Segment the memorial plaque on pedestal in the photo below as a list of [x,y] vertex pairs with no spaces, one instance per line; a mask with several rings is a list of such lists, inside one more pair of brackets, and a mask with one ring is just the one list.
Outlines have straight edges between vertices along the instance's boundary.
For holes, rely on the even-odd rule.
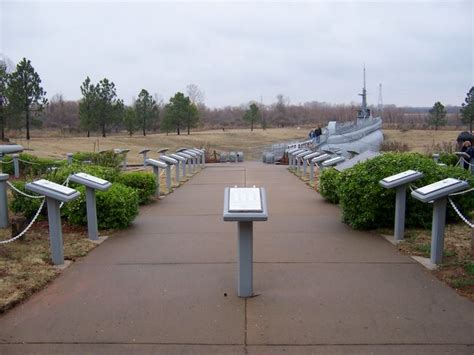
[[229,212],[262,212],[262,206],[260,190],[259,188],[230,188],[229,197]]

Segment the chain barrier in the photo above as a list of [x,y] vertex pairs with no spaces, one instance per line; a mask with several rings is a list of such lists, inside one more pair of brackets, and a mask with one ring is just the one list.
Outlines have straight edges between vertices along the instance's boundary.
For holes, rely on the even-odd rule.
[[474,188],[470,188],[472,189],[462,191],[460,192],[453,193],[448,196],[451,196],[462,195],[469,192],[474,191]]
[[[462,160],[464,164],[466,164],[471,167],[474,166],[474,164],[472,164],[463,157],[462,156]],[[461,159],[460,160],[461,162]]]
[[33,162],[25,160],[19,158],[18,161],[22,162],[26,164],[35,165],[40,165],[40,163]]
[[6,182],[9,187],[16,192],[26,197],[36,199],[43,199],[44,197],[45,196],[30,195],[22,191],[17,188],[12,184],[8,181]]
[[[37,199],[43,199],[39,208],[35,214],[33,218],[25,229],[20,233],[16,236],[7,240],[3,241],[0,241],[0,245],[9,243],[14,241],[18,239],[24,235],[31,227],[36,221],[46,201],[45,196],[36,196],[27,194],[24,192],[18,189],[12,184],[8,181],[7,180],[7,185],[13,190],[18,193],[26,197]],[[68,186],[69,182],[69,176],[64,182],[62,185],[67,186]],[[60,205],[60,209],[64,205],[64,201]]]
[[474,228],[474,223],[472,223],[465,217],[462,214],[456,206],[452,200],[451,197],[448,197],[448,199],[451,205],[460,218],[471,228]]
[[8,161],[0,160],[0,164],[8,164],[13,163],[13,160]]
[[10,239],[2,241],[0,241],[0,245],[5,244],[7,244],[16,240],[23,236],[31,227],[34,223],[38,217],[44,205],[45,201],[45,199],[44,198],[40,206],[35,215],[31,221],[25,229],[20,233],[16,236]]

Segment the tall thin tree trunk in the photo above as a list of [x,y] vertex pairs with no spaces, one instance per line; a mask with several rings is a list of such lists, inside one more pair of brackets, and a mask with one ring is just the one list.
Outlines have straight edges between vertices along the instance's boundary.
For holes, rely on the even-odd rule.
[[143,120],[143,128],[142,126],[143,130],[143,136],[146,136],[146,122],[144,118]]
[[178,124],[177,129],[177,135],[180,135],[180,127]]
[[90,137],[90,130],[87,130],[87,137]]
[[102,137],[106,138],[104,137],[106,137],[105,124],[106,123],[102,124]]
[[29,140],[30,140],[30,131],[29,133],[30,123],[29,110],[27,107],[26,112],[26,139]]
[[188,125],[187,128],[187,134],[190,135],[190,125]]
[[253,121],[251,121],[251,132],[253,132]]

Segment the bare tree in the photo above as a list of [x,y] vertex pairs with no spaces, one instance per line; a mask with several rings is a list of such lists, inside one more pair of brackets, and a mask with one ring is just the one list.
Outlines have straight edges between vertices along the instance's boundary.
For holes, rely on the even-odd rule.
[[188,85],[187,84],[186,91],[192,103],[196,105],[203,104],[204,102],[205,95],[203,91],[195,84],[192,83]]

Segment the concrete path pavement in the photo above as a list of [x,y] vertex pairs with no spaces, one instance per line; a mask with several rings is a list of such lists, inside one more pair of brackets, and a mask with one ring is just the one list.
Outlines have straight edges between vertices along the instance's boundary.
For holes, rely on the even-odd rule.
[[[437,280],[410,258],[400,255],[388,242],[373,234],[354,231],[340,222],[340,212],[337,206],[329,205],[283,167],[252,162],[241,164],[223,164],[209,165],[189,182],[157,204],[143,208],[133,227],[108,240],[66,271],[48,287],[0,318],[0,354],[51,353],[83,354],[87,353],[252,354],[271,353],[324,354],[355,353],[406,354],[442,354],[449,353],[472,354],[474,350],[474,305]],[[266,186],[269,206],[269,221],[254,223],[254,290],[259,296],[243,300],[236,296],[237,223],[222,221],[223,189],[234,186]]]

